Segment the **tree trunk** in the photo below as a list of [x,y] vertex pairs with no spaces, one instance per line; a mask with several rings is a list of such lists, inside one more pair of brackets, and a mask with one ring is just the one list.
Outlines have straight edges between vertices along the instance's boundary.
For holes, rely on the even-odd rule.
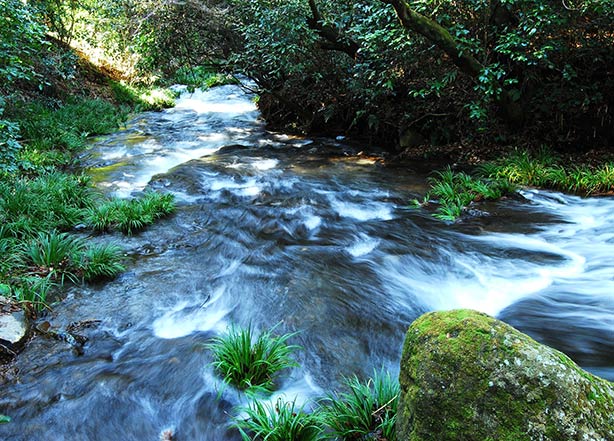
[[359,45],[354,41],[346,37],[343,37],[340,32],[335,26],[329,25],[324,25],[315,0],[310,0],[308,1],[312,16],[306,20],[311,29],[315,30],[323,41],[320,43],[321,49],[339,51],[345,53],[352,58],[355,58],[359,48]]
[[[393,6],[403,27],[409,30],[416,32],[435,44],[448,55],[456,66],[463,72],[473,78],[477,79],[485,67],[467,51],[462,51],[448,30],[443,27],[435,21],[411,9],[405,0],[381,0],[382,2]],[[512,125],[518,125],[522,122],[523,114],[522,109],[518,103],[512,100],[508,93],[502,88],[501,92],[496,99],[497,104],[501,107],[506,118]]]

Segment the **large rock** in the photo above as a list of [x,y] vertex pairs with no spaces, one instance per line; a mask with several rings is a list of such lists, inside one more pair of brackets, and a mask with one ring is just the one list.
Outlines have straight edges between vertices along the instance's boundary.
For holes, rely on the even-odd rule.
[[400,369],[401,394],[397,420],[398,440],[474,440],[478,441],[565,440],[614,440],[614,385],[584,371],[562,353],[539,343],[508,325],[484,314],[468,310],[427,313],[415,321],[407,332]]
[[0,355],[7,356],[11,356],[18,352],[21,347],[26,340],[29,334],[29,321],[22,310],[16,310],[9,302],[0,296],[0,305],[3,305],[0,309]]

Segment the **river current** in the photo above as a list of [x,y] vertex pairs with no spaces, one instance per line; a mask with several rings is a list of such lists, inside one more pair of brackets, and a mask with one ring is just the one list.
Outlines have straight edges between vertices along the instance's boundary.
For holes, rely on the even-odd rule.
[[366,377],[382,366],[397,374],[404,332],[412,321],[426,311],[470,307],[498,317],[539,340],[566,353],[587,370],[614,380],[614,199],[578,197],[530,189],[521,190],[520,196],[480,206],[485,215],[449,225],[433,218],[428,211],[409,208],[409,201],[426,193],[427,166],[419,164],[389,165],[365,148],[331,140],[295,138],[266,131],[249,93],[236,86],[224,86],[204,92],[184,93],[172,110],[137,115],[123,131],[95,140],[84,160],[101,191],[129,198],[148,188],[176,194],[178,213],[133,237],[106,235],[96,240],[118,242],[126,249],[128,270],[113,282],[70,288],[45,319],[57,330],[71,330],[88,338],[81,355],[65,341],[36,337],[16,360],[16,374],[1,387],[0,412],[12,416],[12,423],[0,425],[0,440],[154,440],[169,429],[181,440],[236,440],[239,435],[228,426],[236,407],[246,399],[228,387],[221,391],[205,343],[232,325],[265,329],[276,325],[278,333],[300,331],[290,342],[302,346],[296,357],[301,366],[284,373],[276,396],[307,403],[338,387],[344,376]]

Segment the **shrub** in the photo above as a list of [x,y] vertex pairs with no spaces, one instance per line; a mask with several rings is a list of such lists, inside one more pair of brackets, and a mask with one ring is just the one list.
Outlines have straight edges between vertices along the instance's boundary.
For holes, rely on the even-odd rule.
[[374,376],[365,382],[361,382],[356,376],[346,379],[345,385],[349,392],[332,393],[323,401],[321,409],[323,422],[330,428],[333,435],[343,439],[384,439],[391,441],[396,440],[395,426],[397,407],[400,391],[400,387],[397,381],[392,379],[389,373],[379,372],[374,372]]
[[213,339],[207,346],[213,353],[214,359],[212,364],[217,372],[222,376],[225,383],[231,384],[241,390],[259,391],[270,392],[274,387],[275,376],[281,370],[298,365],[291,356],[300,346],[285,344],[292,337],[297,333],[291,333],[280,336],[274,336],[271,330],[263,332],[256,338],[250,325],[246,330],[231,327],[225,335]]
[[314,414],[305,413],[302,408],[296,408],[295,402],[284,402],[280,397],[275,404],[264,404],[257,401],[242,409],[249,418],[235,421],[235,425],[240,431],[243,440],[292,441],[316,441],[325,439],[323,433],[321,422],[318,416]]

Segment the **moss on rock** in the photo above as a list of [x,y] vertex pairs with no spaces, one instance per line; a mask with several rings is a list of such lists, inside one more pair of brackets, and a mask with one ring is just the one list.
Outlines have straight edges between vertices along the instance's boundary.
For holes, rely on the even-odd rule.
[[614,385],[583,370],[562,353],[539,343],[508,325],[487,315],[469,310],[426,313],[415,321],[407,332],[400,369],[401,394],[397,418],[398,440],[474,440],[478,441],[565,440],[614,440]]

